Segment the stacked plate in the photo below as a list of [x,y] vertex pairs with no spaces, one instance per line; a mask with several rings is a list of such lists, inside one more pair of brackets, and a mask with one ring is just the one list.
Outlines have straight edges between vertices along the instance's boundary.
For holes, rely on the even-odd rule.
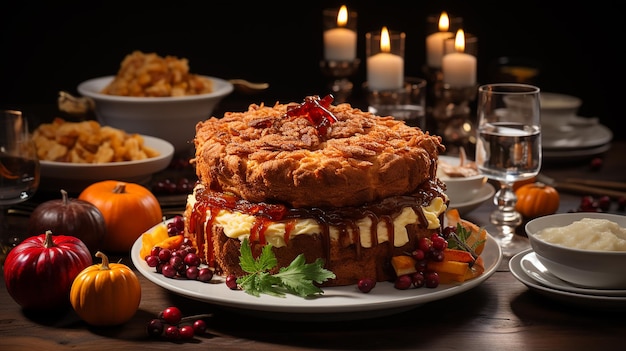
[[548,127],[542,129],[542,148],[544,160],[555,161],[576,161],[588,159],[595,156],[600,155],[610,149],[610,143],[613,137],[612,132],[605,126],[598,123],[596,118],[592,118],[575,116],[571,117],[568,124],[557,127]]
[[485,202],[492,199],[496,192],[494,187],[489,183],[485,183],[478,191],[475,196],[471,199],[466,201],[451,201],[448,208],[454,208],[458,210],[461,216],[463,216],[468,213],[472,211],[478,207]]
[[596,289],[584,287],[580,287],[559,279],[547,270],[537,258],[533,250],[529,249],[514,255],[509,262],[509,268],[514,277],[531,289],[536,292],[554,299],[569,303],[581,304],[595,309],[626,310],[626,290],[616,289]]

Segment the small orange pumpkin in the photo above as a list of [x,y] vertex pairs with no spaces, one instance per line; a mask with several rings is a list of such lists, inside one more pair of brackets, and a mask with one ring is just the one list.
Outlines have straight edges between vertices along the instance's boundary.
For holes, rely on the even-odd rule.
[[513,191],[516,191],[521,187],[527,184],[532,184],[536,182],[536,177],[533,177],[514,182],[513,187]]
[[122,324],[130,320],[135,314],[139,307],[141,299],[141,285],[135,273],[126,265],[119,263],[110,263],[106,255],[99,251],[94,255],[102,259],[102,263],[89,266],[85,268],[77,275],[72,284],[70,292],[70,301],[77,314],[87,323],[94,326],[113,326]]
[[119,253],[128,252],[136,240],[146,231],[163,220],[162,210],[156,197],[146,188],[138,184],[122,182],[113,180],[107,180],[94,183],[83,190],[78,198],[91,203],[97,207],[104,217],[107,233],[102,244],[103,250]]
[[517,199],[518,197],[515,209],[526,218],[530,219],[556,213],[559,207],[560,201],[560,197],[558,192],[555,188],[540,182],[535,182],[531,184],[526,184],[518,188],[515,192]]

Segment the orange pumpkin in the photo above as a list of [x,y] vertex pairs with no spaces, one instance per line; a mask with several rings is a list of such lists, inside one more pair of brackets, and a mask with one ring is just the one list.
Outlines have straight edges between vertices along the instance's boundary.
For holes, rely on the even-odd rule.
[[559,207],[560,201],[559,193],[555,188],[540,182],[536,182],[531,184],[526,184],[518,188],[515,192],[517,197],[516,210],[526,218],[530,219],[556,213]]
[[536,177],[530,177],[532,178],[527,178],[527,179],[514,182],[513,187],[513,191],[516,191],[521,187],[527,184],[532,184],[536,182]]
[[119,263],[110,263],[106,255],[99,251],[94,255],[102,259],[102,263],[89,266],[83,269],[75,278],[70,288],[70,301],[77,314],[87,323],[94,326],[113,326],[125,323],[135,315],[141,300],[141,287],[140,282],[135,273],[126,265]]
[[117,253],[128,252],[136,240],[146,231],[162,221],[162,210],[156,197],[146,188],[138,184],[122,182],[113,180],[108,180],[94,183],[83,190],[78,198],[91,203],[97,207],[104,217],[107,233],[102,244],[104,250]]

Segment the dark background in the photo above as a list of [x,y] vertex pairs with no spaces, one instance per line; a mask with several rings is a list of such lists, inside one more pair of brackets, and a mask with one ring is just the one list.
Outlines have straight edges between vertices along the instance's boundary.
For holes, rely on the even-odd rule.
[[[381,30],[382,26],[406,33],[405,75],[424,77],[426,22],[427,15],[438,15],[443,9],[453,16],[463,16],[465,32],[478,36],[478,83],[490,83],[489,68],[501,57],[537,61],[542,71],[536,82],[542,90],[576,95],[584,101],[579,115],[597,117],[614,132],[616,138],[625,138],[616,127],[624,117],[624,61],[621,53],[626,45],[623,15],[616,1],[554,2],[534,0],[514,1],[347,1],[288,2],[196,1],[179,0],[174,2],[138,1],[29,2],[5,1],[0,6],[0,50],[0,107],[29,109],[35,106],[55,106],[59,89],[75,93],[78,83],[91,78],[115,74],[124,56],[135,50],[188,58],[192,72],[224,78],[242,78],[270,83],[271,89],[264,95],[245,97],[256,104],[266,97],[283,102],[300,101],[307,95],[326,95],[328,79],[320,73],[319,63],[322,58],[322,10],[346,4],[350,10],[358,11],[358,57],[365,57],[365,32]],[[363,63],[353,80],[358,87],[364,81],[365,69]],[[363,93],[357,88],[355,98]]]

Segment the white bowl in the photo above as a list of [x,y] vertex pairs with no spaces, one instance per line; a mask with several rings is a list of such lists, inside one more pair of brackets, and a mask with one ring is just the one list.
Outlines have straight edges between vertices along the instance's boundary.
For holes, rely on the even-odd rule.
[[[564,227],[585,218],[604,219],[617,223],[621,228],[626,228],[626,216],[604,213],[578,212],[549,215],[533,219],[526,224],[525,229],[531,245],[538,259],[547,269],[550,273],[563,280],[578,286],[599,289],[626,289],[626,275],[624,269],[626,262],[626,251],[610,251],[598,249],[594,250],[572,247],[548,242],[537,237],[537,233],[546,228],[555,227]],[[571,230],[571,235],[579,235],[583,232]],[[587,234],[588,237],[594,234]]]
[[41,176],[40,189],[44,191],[59,191],[63,189],[71,193],[78,193],[92,183],[105,180],[117,180],[136,183],[144,185],[148,184],[153,174],[162,171],[168,167],[174,155],[174,148],[172,144],[162,139],[143,135],[145,145],[155,149],[159,152],[158,156],[142,160],[91,164],[48,161],[40,161]]
[[[480,174],[464,177],[452,177],[448,176],[442,172],[442,167],[438,167],[438,178],[446,184],[446,193],[450,199],[450,203],[465,203],[470,201],[476,199],[487,180],[485,176]],[[453,166],[458,166],[461,162],[460,158],[457,157],[441,155],[438,160]]]
[[557,128],[568,124],[570,120],[576,116],[583,101],[580,98],[570,95],[546,92],[540,92],[541,115],[542,127]]
[[88,80],[79,84],[77,89],[80,94],[95,100],[95,113],[100,123],[132,133],[137,133],[157,137],[168,141],[173,144],[176,152],[187,151],[193,146],[192,141],[195,135],[195,127],[197,123],[211,117],[214,109],[221,100],[233,91],[233,85],[228,81],[212,77],[206,77],[213,81],[213,92],[205,94],[171,97],[133,97],[102,94],[101,90],[113,80],[114,76],[107,76]]

